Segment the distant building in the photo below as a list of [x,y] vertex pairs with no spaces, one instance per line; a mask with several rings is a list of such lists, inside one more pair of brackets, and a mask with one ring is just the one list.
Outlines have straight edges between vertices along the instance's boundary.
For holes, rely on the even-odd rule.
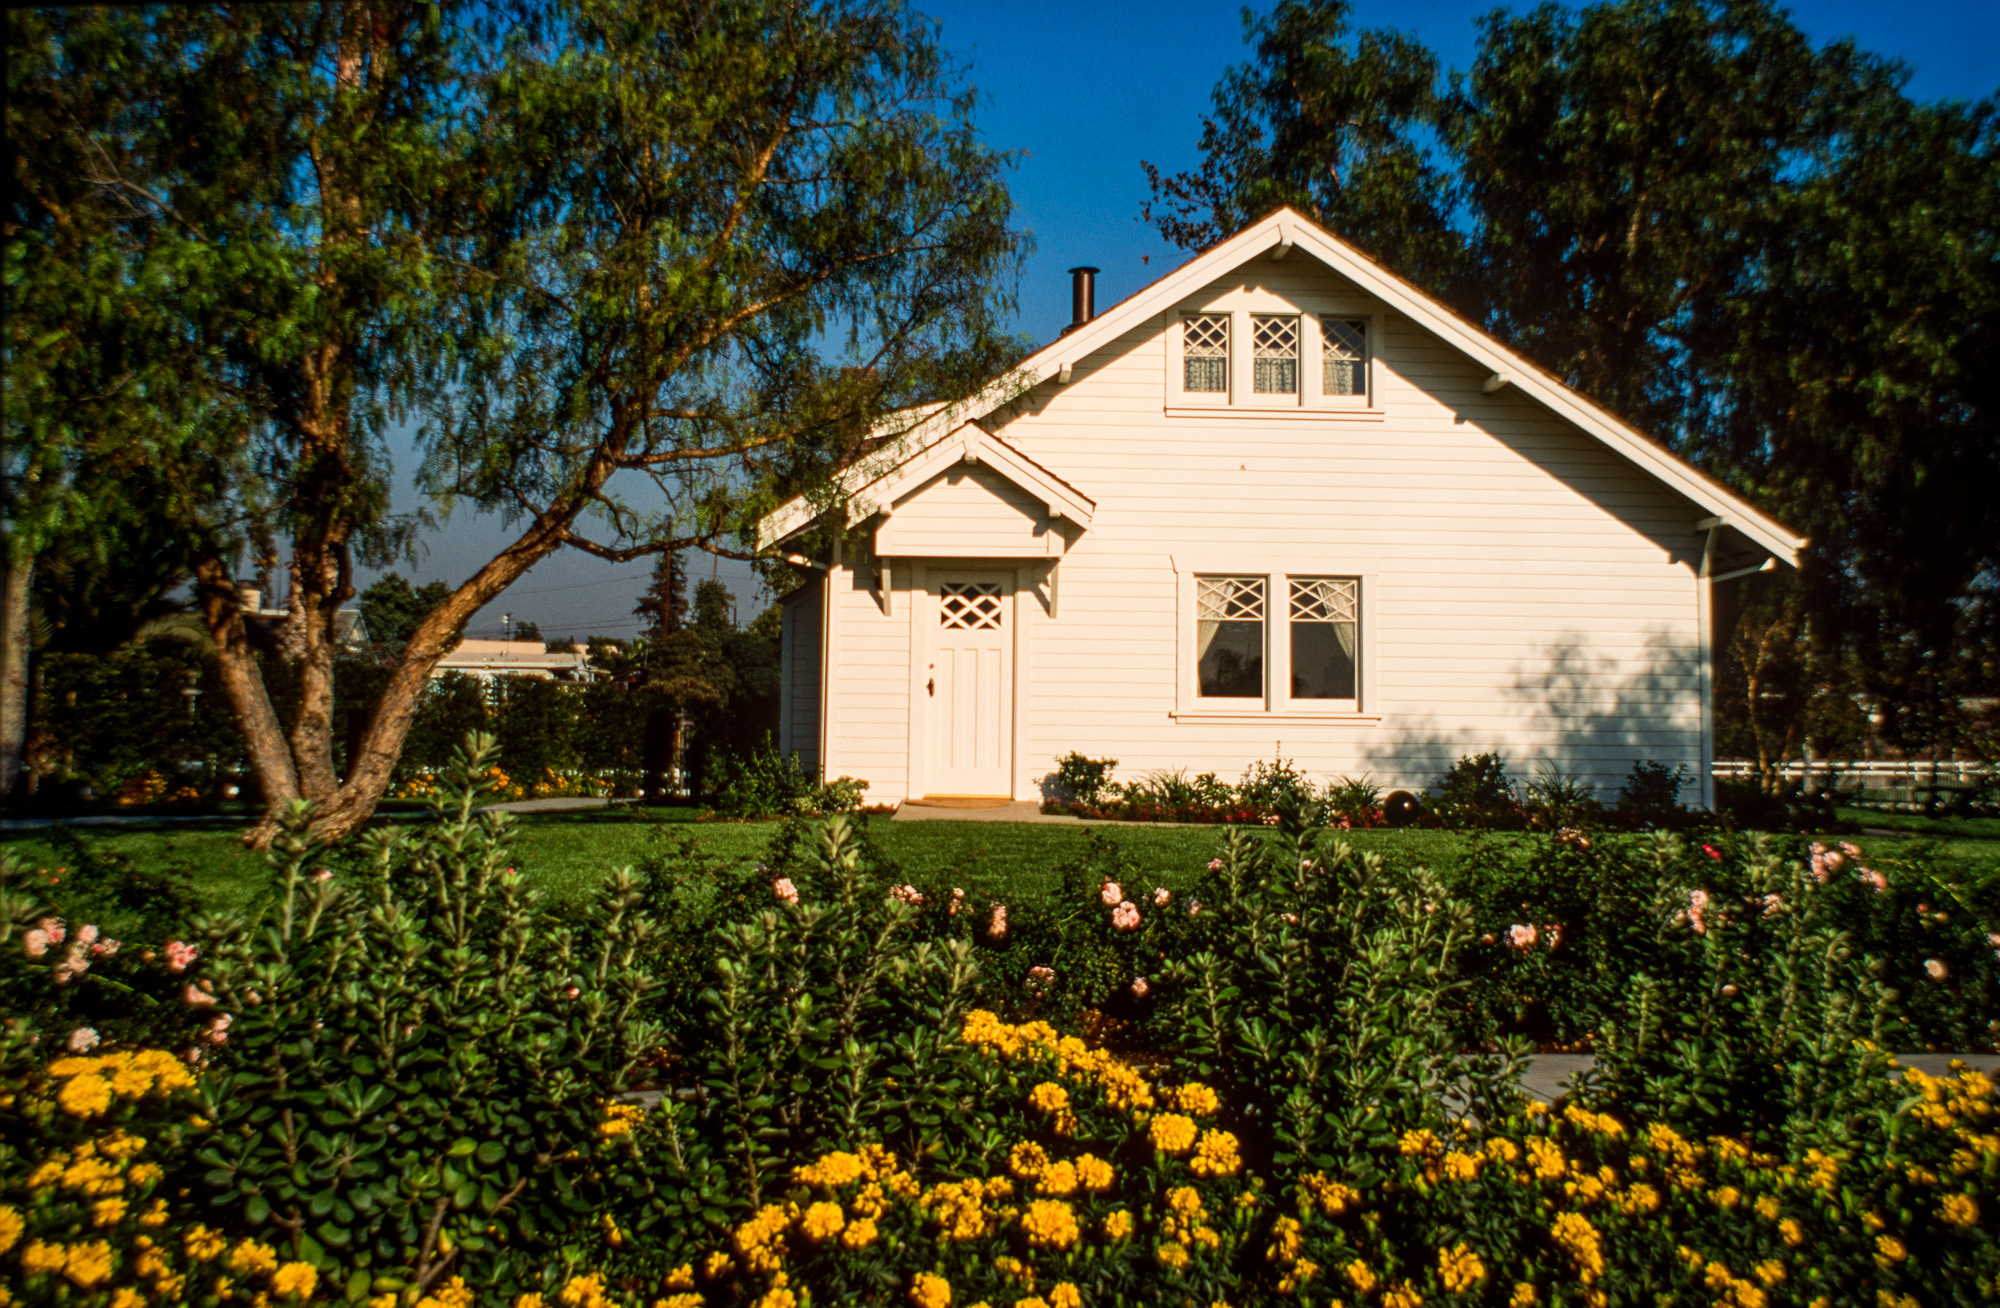
[[[265,608],[263,591],[256,583],[247,580],[238,583],[238,597],[246,627],[253,640],[269,651],[283,651],[289,657],[297,657],[302,650],[301,637],[286,623],[291,614],[289,608]],[[359,609],[341,609],[335,615],[334,639],[337,650],[343,653],[357,653],[367,648],[372,641]]]
[[508,675],[584,683],[596,680],[597,670],[588,661],[587,653],[580,651],[548,652],[541,641],[521,641],[465,639],[440,659],[433,669],[432,676],[439,677],[451,672],[465,673],[489,681],[496,676]]

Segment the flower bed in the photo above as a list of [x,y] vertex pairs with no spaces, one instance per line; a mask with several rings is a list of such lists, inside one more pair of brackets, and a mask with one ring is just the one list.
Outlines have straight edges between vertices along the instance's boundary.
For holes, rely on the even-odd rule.
[[[1317,824],[1230,831],[1202,878],[1177,893],[1153,885],[1104,838],[1065,868],[1048,907],[986,903],[898,875],[851,817],[790,825],[756,869],[682,858],[614,875],[586,911],[543,910],[510,863],[507,816],[473,808],[489,762],[475,749],[443,780],[432,825],[330,852],[288,835],[258,923],[206,918],[156,947],[133,941],[108,954],[53,923],[41,884],[8,867],[0,891],[7,1024],[0,1028],[0,1284],[26,1304],[349,1302],[387,1308],[595,1304],[785,1308],[841,1300],[931,1308],[1076,1308],[1100,1302],[1381,1304],[1967,1304],[1991,1301],[2000,1283],[2000,1105],[1986,1076],[1902,1077],[1884,1043],[1989,1028],[1994,966],[1976,896],[1939,908],[1924,867],[1864,864],[1846,851],[1662,836],[1528,841],[1488,860],[1479,893],[1346,849]],[[1522,1101],[1511,1006],[1530,993],[1592,1034],[1599,1068],[1559,1112]]]

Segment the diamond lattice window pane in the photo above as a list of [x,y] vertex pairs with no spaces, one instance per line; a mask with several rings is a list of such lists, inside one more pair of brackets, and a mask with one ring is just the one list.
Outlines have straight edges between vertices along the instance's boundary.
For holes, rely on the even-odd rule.
[[1351,623],[1356,622],[1358,585],[1352,578],[1291,578],[1290,583],[1290,615],[1293,622],[1328,622]]
[[1323,357],[1323,392],[1329,395],[1357,395],[1365,393],[1366,347],[1366,325],[1364,321],[1327,318],[1322,318]]
[[1200,315],[1187,318],[1184,323],[1183,340],[1184,390],[1188,392],[1218,393],[1227,391],[1228,315]]
[[1264,579],[1260,577],[1198,577],[1197,582],[1197,621],[1246,621],[1261,622],[1264,616]]
[[988,582],[946,583],[940,589],[940,626],[946,629],[963,630],[996,630],[1001,628],[1003,608],[999,583]]
[[1298,318],[1282,316],[1253,316],[1252,321],[1253,334],[1254,390],[1262,394],[1296,394],[1298,389],[1299,323]]

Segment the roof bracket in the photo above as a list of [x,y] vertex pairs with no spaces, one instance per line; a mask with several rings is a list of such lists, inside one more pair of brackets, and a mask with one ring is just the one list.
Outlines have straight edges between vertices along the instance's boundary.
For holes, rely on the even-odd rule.
[[1271,253],[1271,258],[1275,261],[1281,261],[1287,257],[1293,249],[1295,244],[1291,229],[1288,224],[1280,223],[1277,229],[1277,243]]
[[1058,383],[1065,386],[1069,385],[1073,376],[1073,365],[1066,363],[1061,363],[1058,368],[1057,379]]
[[1494,373],[1482,383],[1482,392],[1488,394],[1494,394],[1510,385],[1513,380],[1510,374],[1503,371]]

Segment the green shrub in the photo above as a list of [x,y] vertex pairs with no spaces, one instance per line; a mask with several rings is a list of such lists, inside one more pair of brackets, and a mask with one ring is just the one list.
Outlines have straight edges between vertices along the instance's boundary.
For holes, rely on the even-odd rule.
[[1254,761],[1246,771],[1237,788],[1238,794],[1245,805],[1260,814],[1272,814],[1285,807],[1299,808],[1313,802],[1315,789],[1309,778],[1286,759],[1277,756],[1272,762]]
[[1574,775],[1564,773],[1552,765],[1543,764],[1527,790],[1527,808],[1531,825],[1548,830],[1572,829],[1594,825],[1603,813],[1595,788]]
[[740,757],[725,757],[720,768],[714,796],[714,811],[723,816],[755,819],[825,815],[858,810],[868,781],[844,776],[823,784],[803,767],[796,755],[780,752],[768,735],[755,751]]
[[1510,827],[1519,825],[1521,815],[1514,785],[1500,756],[1494,752],[1462,757],[1433,784],[1437,794],[1429,808],[1447,826],[1464,827],[1478,826]]
[[1349,828],[1366,828],[1384,824],[1381,789],[1364,777],[1358,779],[1344,777],[1327,785],[1324,795],[1325,808],[1335,821]]
[[1676,765],[1670,772],[1665,764],[1643,760],[1634,762],[1616,800],[1618,813],[1626,822],[1639,827],[1663,827],[1673,825],[1685,815],[1678,796],[1686,780],[1686,765]]
[[570,1159],[587,1157],[600,1138],[604,1101],[624,1090],[640,1060],[658,1044],[658,1028],[642,1015],[656,984],[643,962],[654,927],[642,909],[647,890],[628,870],[608,877],[590,906],[570,920],[544,915],[510,859],[508,814],[473,809],[494,747],[481,736],[455,755],[429,825],[368,832],[358,871],[336,877],[309,836],[305,806],[290,811],[276,849],[274,899],[260,922],[225,916],[200,922],[201,962],[187,973],[187,997],[209,1015],[200,1040],[210,1063],[198,1093],[211,1128],[196,1142],[189,1184],[217,1220],[364,1288],[374,1279],[426,1288],[470,1258],[479,1261],[482,1284],[503,1284],[519,1272],[508,1256],[560,1235],[576,1220]]
[[1092,759],[1073,751],[1058,760],[1054,780],[1055,788],[1070,801],[1095,808],[1117,790],[1110,776],[1118,765],[1118,759]]

